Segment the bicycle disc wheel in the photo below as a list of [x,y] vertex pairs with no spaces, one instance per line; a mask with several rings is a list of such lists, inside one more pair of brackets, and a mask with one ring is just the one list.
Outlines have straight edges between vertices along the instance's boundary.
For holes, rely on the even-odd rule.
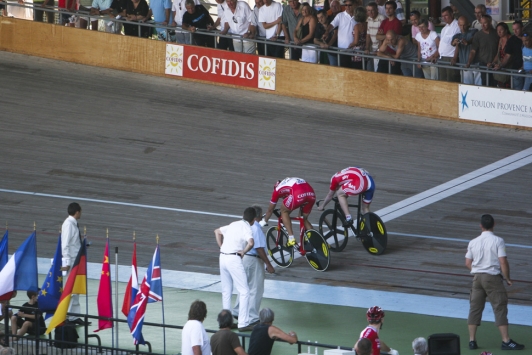
[[338,252],[342,251],[346,247],[348,239],[347,237],[348,233],[348,230],[344,229],[343,225],[345,221],[344,217],[339,213],[337,212],[336,221],[333,220],[334,214],[334,209],[328,209],[321,214],[319,221],[319,231],[325,240],[328,244],[331,251]]
[[[378,255],[382,254],[385,250],[387,245],[387,233],[386,228],[383,221],[375,213],[369,212],[362,217],[360,228],[361,233],[360,238],[364,247],[369,253],[374,255]],[[368,231],[366,227],[365,223],[369,223],[370,230]]]
[[[291,265],[293,261],[294,253],[294,247],[287,247],[288,237],[285,231],[281,230],[279,234],[277,228],[278,227],[271,227],[267,232],[267,238],[266,236],[267,246],[268,252],[273,261],[279,266],[285,268]],[[278,235],[279,236],[279,240],[277,244]]]
[[330,263],[330,257],[329,246],[323,237],[320,233],[314,230],[308,230],[305,232],[304,243],[305,257],[310,265],[317,271],[326,271]]

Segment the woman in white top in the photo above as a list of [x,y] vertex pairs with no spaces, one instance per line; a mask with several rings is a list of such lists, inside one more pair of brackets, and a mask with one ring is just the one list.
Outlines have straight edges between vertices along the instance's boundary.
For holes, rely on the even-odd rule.
[[[410,22],[412,26],[411,29],[411,36],[413,40],[413,42],[417,47],[417,42],[415,39],[416,35],[420,32],[418,26],[421,20],[421,15],[419,11],[415,10],[411,12],[410,17]],[[434,24],[430,21],[428,21],[428,28],[431,32],[435,30]]]
[[[439,39],[438,34],[434,31],[429,30],[428,25],[428,21],[425,19],[421,19],[418,27],[420,32],[416,35],[416,39],[418,46],[418,61],[424,60],[423,62],[435,63],[439,57],[438,49],[439,45]],[[438,80],[438,68],[434,66],[418,64],[418,68],[422,69],[426,79]]]

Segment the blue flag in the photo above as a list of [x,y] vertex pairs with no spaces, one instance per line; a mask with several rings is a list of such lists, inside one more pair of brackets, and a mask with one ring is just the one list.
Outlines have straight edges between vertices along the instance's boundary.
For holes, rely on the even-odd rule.
[[161,270],[160,255],[159,246],[158,243],[153,257],[152,262],[149,266],[147,272],[148,283],[150,286],[149,296],[148,303],[162,301],[163,297],[162,280]]
[[6,231],[1,242],[0,243],[0,269],[1,271],[6,264],[7,264],[8,260],[8,230],[6,230]]
[[61,236],[59,236],[56,251],[49,271],[38,295],[38,305],[40,310],[46,313],[46,319],[52,316],[56,309],[63,290],[63,284],[61,267],[62,263]]

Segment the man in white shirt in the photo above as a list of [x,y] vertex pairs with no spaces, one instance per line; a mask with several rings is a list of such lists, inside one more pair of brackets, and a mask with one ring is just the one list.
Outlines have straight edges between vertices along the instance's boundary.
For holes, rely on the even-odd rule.
[[246,41],[242,38],[255,38],[255,27],[253,24],[253,13],[248,4],[243,1],[231,0],[227,0],[227,6],[224,11],[222,20],[224,23],[224,27],[220,34],[225,35],[230,29],[232,34],[241,36],[241,38],[234,38],[233,43],[234,51],[253,54],[255,53],[255,43],[251,41]]
[[[259,10],[259,17],[258,21],[262,24],[265,30],[265,36],[267,40],[271,40],[272,42],[283,41],[284,43],[285,35],[282,29],[282,18],[283,8],[281,4],[271,0],[264,0],[264,5]],[[265,55],[273,57],[284,58],[284,46],[282,46],[271,44],[265,45]]]
[[[226,0],[215,0],[217,4],[217,15],[218,17],[214,25],[215,29],[220,26],[222,32],[225,27],[224,19],[223,14],[227,6]],[[220,37],[218,39],[218,44],[217,48],[220,49],[234,51],[232,40],[230,38]],[[229,29],[228,33],[231,33],[231,29]]]
[[[452,44],[453,35],[460,33],[460,28],[458,25],[458,21],[453,18],[453,9],[449,6],[442,9],[442,20],[446,24],[441,31],[438,51],[440,55],[440,61],[442,61],[450,63],[454,56],[455,48]],[[438,79],[442,81],[456,82],[460,82],[460,75],[459,71],[450,66],[448,68],[444,67],[438,67]]]
[[211,355],[211,348],[209,339],[203,324],[204,319],[206,318],[207,312],[206,304],[202,301],[196,300],[191,305],[188,315],[188,320],[182,330],[182,340],[181,355]]
[[253,327],[249,325],[249,289],[246,275],[242,259],[246,253],[252,249],[254,245],[254,241],[251,227],[254,223],[256,213],[254,207],[249,207],[245,209],[242,220],[234,222],[229,225],[218,228],[214,231],[217,243],[220,248],[220,259],[219,257],[221,279],[222,293],[223,309],[232,309],[231,304],[231,298],[233,290],[233,285],[236,287],[240,296],[239,301],[239,312],[238,327],[239,331],[251,331]]
[[[338,48],[342,49],[346,49],[350,48],[354,41],[353,34],[353,29],[357,22],[354,19],[354,12],[355,8],[353,0],[346,0],[345,2],[346,10],[338,14],[329,25],[326,33],[324,36],[326,39],[330,32],[336,28],[338,28]],[[340,55],[340,67],[351,67],[351,62],[352,55]]]
[[[185,4],[186,0],[174,0],[172,3],[172,21],[170,26],[182,27],[182,23],[183,15],[187,10]],[[191,44],[191,34],[187,32],[180,32],[178,28],[176,31],[176,42],[182,44]],[[200,0],[194,0],[196,5],[200,5]]]
[[[264,40],[266,36],[266,31],[263,25],[259,20],[259,16],[260,8],[264,5],[264,1],[262,0],[255,0],[255,6],[253,10],[253,22],[252,22],[256,29],[256,37],[261,40]],[[256,43],[258,55],[264,55],[264,44],[262,43]]]

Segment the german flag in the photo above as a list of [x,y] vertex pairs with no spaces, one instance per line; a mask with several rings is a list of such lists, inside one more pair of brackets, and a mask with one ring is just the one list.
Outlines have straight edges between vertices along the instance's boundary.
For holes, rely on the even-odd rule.
[[65,322],[72,294],[87,294],[86,285],[87,270],[86,249],[85,242],[84,240],[75,260],[62,293],[55,313],[47,329],[45,334],[49,334],[55,328]]

